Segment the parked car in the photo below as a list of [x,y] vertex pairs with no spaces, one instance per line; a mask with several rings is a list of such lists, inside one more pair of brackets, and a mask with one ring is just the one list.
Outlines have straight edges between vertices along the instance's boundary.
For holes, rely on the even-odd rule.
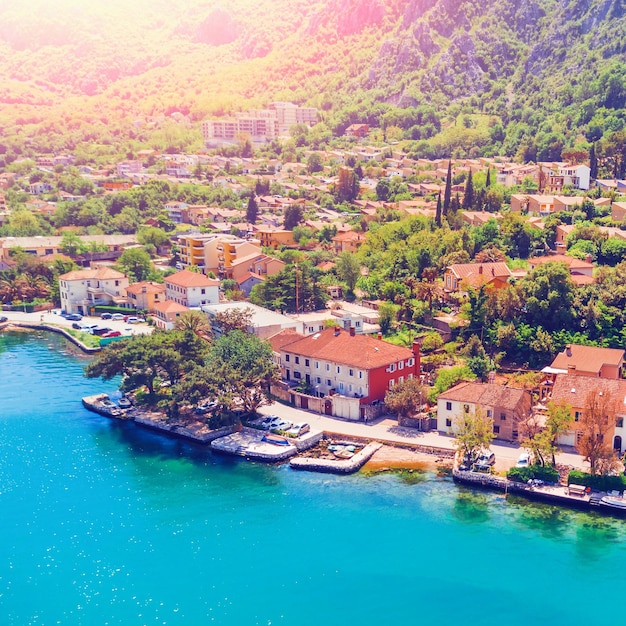
[[270,429],[270,430],[275,431],[286,431],[290,429],[293,425],[291,421],[285,420],[280,419],[279,421],[273,423],[273,424]]
[[529,466],[530,464],[530,454],[528,453],[522,453],[519,457],[517,462],[516,465],[517,468],[524,468]]
[[103,338],[117,337],[122,335],[121,331],[113,330],[102,335]]
[[8,317],[4,316],[0,316],[0,323],[4,323],[8,321]]
[[210,412],[214,410],[218,407],[218,403],[215,401],[206,401],[198,404],[196,408],[195,407],[195,412],[199,414],[205,414]]
[[139,322],[139,318],[135,316],[128,316],[125,321],[130,324],[138,323]]
[[78,321],[82,320],[82,315],[75,313],[71,314],[66,314],[65,317],[67,320],[72,321]]
[[474,469],[478,471],[489,471],[495,463],[495,455],[492,451],[482,452],[474,465]]
[[84,326],[77,322],[73,322],[71,326],[72,326],[73,329],[80,330],[84,330]]
[[112,319],[112,314],[108,312],[105,312],[100,315],[101,319],[106,320]]
[[270,415],[263,418],[259,424],[261,428],[265,430],[269,430],[273,428],[275,423],[276,424],[282,421],[280,417]]
[[310,426],[306,423],[296,423],[292,427],[285,432],[291,436],[298,437],[307,433],[310,432]]
[[119,313],[115,313],[113,314],[112,314],[110,319],[112,320],[119,321],[124,321],[125,317],[123,314]]
[[110,332],[113,330],[107,327],[101,327],[95,326],[97,327],[92,327],[91,332],[95,335],[102,336]]

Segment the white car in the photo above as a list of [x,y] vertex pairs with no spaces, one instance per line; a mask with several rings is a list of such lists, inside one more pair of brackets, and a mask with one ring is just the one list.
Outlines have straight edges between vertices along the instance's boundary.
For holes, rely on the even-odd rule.
[[291,421],[285,420],[280,419],[279,421],[273,423],[273,424],[270,428],[270,430],[275,431],[286,431],[290,429],[293,425]]
[[524,468],[529,466],[530,464],[530,454],[528,453],[522,453],[519,457],[517,462],[516,465],[517,468]]
[[125,316],[123,314],[119,313],[115,313],[111,315],[111,320],[122,321],[123,321]]
[[306,423],[296,423],[291,428],[286,431],[286,434],[294,437],[298,437],[307,433],[310,432],[310,426]]

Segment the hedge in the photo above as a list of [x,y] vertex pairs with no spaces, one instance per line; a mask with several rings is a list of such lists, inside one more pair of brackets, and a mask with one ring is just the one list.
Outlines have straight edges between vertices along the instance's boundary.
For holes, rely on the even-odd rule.
[[544,466],[538,465],[529,465],[531,466],[520,468],[514,467],[509,470],[507,474],[507,478],[513,481],[526,483],[532,479],[540,480],[551,483],[559,483],[559,474],[555,467],[551,465]]
[[597,475],[593,475],[577,470],[571,470],[568,476],[568,484],[577,484],[587,486],[599,491],[607,491],[614,490],[621,491],[626,490],[626,476],[622,475],[615,476]]

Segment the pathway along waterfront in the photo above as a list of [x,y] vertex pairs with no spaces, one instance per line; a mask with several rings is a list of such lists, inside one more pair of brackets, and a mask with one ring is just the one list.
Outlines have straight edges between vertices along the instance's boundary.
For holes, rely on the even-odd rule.
[[205,446],[164,437],[131,423],[116,421],[86,411],[76,398],[114,391],[116,384],[83,378],[84,358],[65,353],[66,343],[51,335],[8,333],[0,336],[0,486],[2,553],[0,557],[0,603],[3,626],[166,624],[172,626],[193,624],[311,626],[322,624],[451,624],[492,622],[516,626],[615,622],[617,615],[612,593],[620,587],[626,550],[626,530],[623,521],[514,500],[505,501],[500,494],[469,490],[427,473],[420,484],[405,484],[397,476],[339,476],[301,472],[213,455]]

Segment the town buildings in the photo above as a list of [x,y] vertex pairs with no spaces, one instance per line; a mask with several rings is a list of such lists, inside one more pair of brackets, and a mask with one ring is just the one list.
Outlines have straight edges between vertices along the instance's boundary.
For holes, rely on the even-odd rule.
[[166,300],[172,301],[189,308],[197,308],[209,304],[217,304],[219,301],[219,280],[208,277],[200,273],[193,272],[188,270],[183,270],[165,278],[165,292]]

